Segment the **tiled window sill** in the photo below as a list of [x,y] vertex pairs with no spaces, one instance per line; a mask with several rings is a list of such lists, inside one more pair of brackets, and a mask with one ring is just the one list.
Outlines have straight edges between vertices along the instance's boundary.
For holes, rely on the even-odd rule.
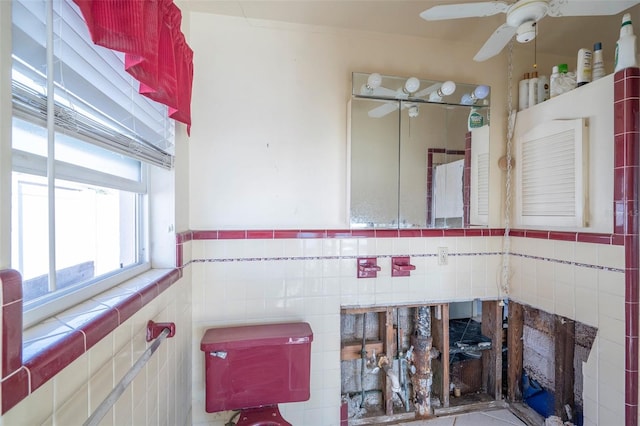
[[3,414],[50,379],[123,323],[170,286],[181,278],[183,272],[179,269],[155,269],[146,272],[39,324],[26,330],[22,331],[22,286],[19,274],[11,270],[0,271],[0,281],[2,285],[2,350],[1,413]]

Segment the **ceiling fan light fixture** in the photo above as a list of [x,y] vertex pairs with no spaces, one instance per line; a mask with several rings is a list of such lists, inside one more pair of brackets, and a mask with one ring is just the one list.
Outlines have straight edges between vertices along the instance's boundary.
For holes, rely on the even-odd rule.
[[536,36],[536,25],[537,25],[535,21],[527,21],[518,26],[516,34],[516,40],[520,43],[526,43],[532,41]]

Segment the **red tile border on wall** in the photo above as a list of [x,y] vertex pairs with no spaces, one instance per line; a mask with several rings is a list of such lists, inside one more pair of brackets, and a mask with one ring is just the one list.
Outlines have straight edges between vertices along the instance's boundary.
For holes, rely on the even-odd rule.
[[[404,238],[475,237],[504,236],[504,228],[472,228],[446,229],[426,228],[424,229],[350,229],[310,230],[222,230],[206,230],[186,231],[176,235],[176,265],[179,269],[185,266],[183,255],[183,243],[194,240],[251,239],[291,239],[314,238]],[[613,234],[549,231],[518,229],[510,229],[510,236],[565,241],[571,241],[596,244],[617,245],[623,245],[625,240],[621,236]]]
[[[94,300],[105,306],[78,317],[67,319],[59,319],[61,327],[53,334],[29,342],[23,347],[22,312],[22,281],[19,273],[13,270],[0,270],[0,281],[3,298],[2,309],[2,333],[3,337],[1,391],[1,414],[5,413],[95,345],[98,341],[112,332],[121,324],[182,277],[182,271],[177,268],[169,271],[158,278],[131,291],[109,296],[109,291],[103,296],[97,296]],[[181,245],[194,237],[189,233],[182,233],[175,238]]]
[[615,241],[624,241],[625,258],[625,426],[638,426],[638,346],[639,332],[638,328],[639,314],[639,288],[640,239],[638,233],[639,222],[637,213],[639,206],[638,193],[640,182],[640,159],[638,158],[640,134],[640,68],[630,68],[614,73],[614,196],[613,202],[614,212],[614,227]]

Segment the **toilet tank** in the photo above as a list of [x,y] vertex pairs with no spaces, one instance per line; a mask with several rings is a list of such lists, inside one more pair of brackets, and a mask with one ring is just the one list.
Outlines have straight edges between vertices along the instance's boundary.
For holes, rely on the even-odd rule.
[[308,400],[310,396],[310,349],[313,338],[312,330],[307,322],[289,323],[211,328],[206,331],[201,341],[201,348],[205,356],[205,375],[206,411],[212,412],[232,410]]

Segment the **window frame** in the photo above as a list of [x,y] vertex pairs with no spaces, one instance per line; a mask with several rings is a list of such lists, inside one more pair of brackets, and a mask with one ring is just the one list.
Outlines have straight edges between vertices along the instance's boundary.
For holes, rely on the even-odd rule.
[[[150,168],[152,164],[171,171],[173,167],[173,152],[164,152],[150,144],[143,143],[125,134],[113,143],[122,145],[123,150],[112,144],[108,149],[121,155],[136,154],[129,156],[141,162],[141,175],[140,182],[34,154],[14,149],[12,142],[8,143],[11,154],[11,175],[15,172],[46,176],[49,168],[53,169],[51,182],[60,179],[86,184],[92,184],[136,193],[137,214],[136,235],[138,243],[138,262],[125,268],[115,270],[78,285],[73,285],[24,303],[23,318],[23,327],[26,328],[79,304],[142,273],[151,269],[150,230],[151,225],[149,191]],[[55,133],[64,133],[85,143],[106,147],[104,143],[110,136],[102,127],[94,137],[86,132],[73,133],[74,126],[69,126],[57,119],[52,120],[53,124],[47,122],[46,116],[38,115],[36,106],[33,112],[12,104],[11,123],[13,129],[15,117]],[[68,108],[54,100],[53,107],[55,111]],[[172,129],[169,137],[173,146],[175,134]],[[81,118],[80,124],[87,123]],[[38,106],[42,107],[41,99]],[[47,105],[47,111],[52,107]],[[64,237],[59,235],[55,238]]]

